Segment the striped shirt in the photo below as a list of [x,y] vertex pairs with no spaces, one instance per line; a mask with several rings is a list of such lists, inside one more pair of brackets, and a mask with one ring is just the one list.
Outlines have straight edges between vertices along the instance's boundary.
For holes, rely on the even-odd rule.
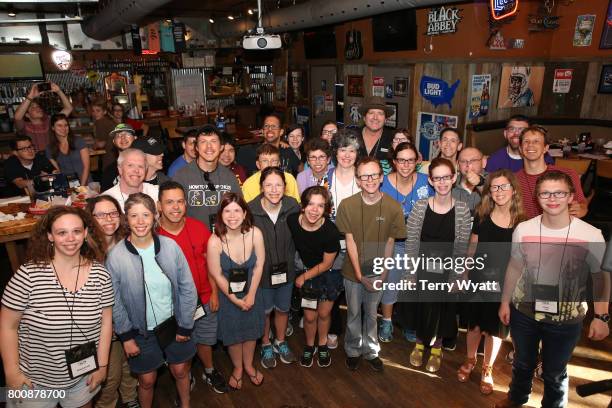
[[[113,306],[114,298],[111,277],[102,264],[94,262],[91,268],[87,282],[75,293],[63,288],[58,281],[50,264],[39,264],[27,263],[21,266],[7,285],[2,298],[3,306],[22,313],[18,331],[19,364],[22,372],[37,385],[52,388],[68,388],[74,386],[80,379],[70,379],[64,352],[73,347],[92,341],[99,343],[101,328],[102,310]],[[71,308],[74,324],[71,318]]]

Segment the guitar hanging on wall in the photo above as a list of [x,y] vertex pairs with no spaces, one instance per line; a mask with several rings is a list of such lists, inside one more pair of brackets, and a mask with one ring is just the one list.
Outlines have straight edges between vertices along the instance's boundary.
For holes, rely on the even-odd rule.
[[345,55],[345,60],[352,60],[361,59],[363,56],[363,47],[361,43],[361,32],[354,29],[349,29],[346,34]]

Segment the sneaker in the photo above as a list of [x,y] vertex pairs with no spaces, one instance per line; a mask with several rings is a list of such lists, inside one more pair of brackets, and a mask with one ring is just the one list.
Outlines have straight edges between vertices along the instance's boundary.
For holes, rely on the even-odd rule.
[[272,344],[262,345],[261,350],[261,365],[265,368],[270,369],[274,368],[277,364]]
[[196,383],[196,378],[190,373],[189,372],[190,382],[190,391],[193,391],[195,387]]
[[443,349],[449,351],[454,351],[456,348],[456,341],[457,341],[456,337],[452,338],[443,338],[442,343]]
[[352,371],[356,371],[358,367],[360,361],[360,357],[359,356],[357,357],[347,357],[345,361],[347,368]]
[[228,388],[225,380],[221,373],[214,368],[212,372],[209,376],[205,372],[201,375],[205,383],[212,387],[215,392],[219,394],[227,393]]
[[273,349],[275,353],[279,355],[280,360],[285,364],[290,364],[296,361],[297,359],[289,347],[287,341],[283,341],[283,342],[273,345]]
[[132,400],[134,401],[129,401],[123,404],[122,407],[125,408],[141,408],[141,407],[138,400]]
[[285,337],[290,337],[294,332],[293,326],[290,320],[289,319],[287,326],[285,335],[287,336]]
[[331,364],[331,354],[327,346],[319,346],[318,349],[317,359],[317,363],[319,367],[329,367]]
[[372,359],[366,360],[370,365],[370,366],[375,372],[379,372],[383,371],[384,367],[384,365],[382,361],[379,357],[376,357]]
[[417,339],[416,336],[416,332],[415,330],[411,330],[405,329],[403,332],[403,334],[405,338],[408,342],[415,343]]
[[381,342],[386,343],[391,342],[393,337],[393,326],[391,321],[383,319],[380,323],[379,328],[378,338]]
[[327,339],[327,347],[330,349],[336,349],[338,346],[338,336],[334,334],[328,334]]
[[304,367],[311,367],[313,363],[313,357],[317,350],[317,348],[313,346],[305,346],[304,349],[300,362],[300,365]]

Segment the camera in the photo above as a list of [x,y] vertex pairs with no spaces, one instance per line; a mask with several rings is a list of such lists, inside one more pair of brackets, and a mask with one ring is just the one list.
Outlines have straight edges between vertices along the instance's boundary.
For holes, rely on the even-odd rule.
[[51,84],[48,82],[42,82],[44,83],[39,83],[37,86],[37,88],[40,93],[45,92],[51,91]]

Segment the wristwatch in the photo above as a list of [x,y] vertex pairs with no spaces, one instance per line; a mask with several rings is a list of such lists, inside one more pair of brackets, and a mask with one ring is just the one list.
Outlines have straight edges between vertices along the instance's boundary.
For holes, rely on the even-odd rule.
[[605,323],[608,323],[610,320],[610,314],[606,313],[607,314],[594,314],[594,318],[595,318],[599,319]]

